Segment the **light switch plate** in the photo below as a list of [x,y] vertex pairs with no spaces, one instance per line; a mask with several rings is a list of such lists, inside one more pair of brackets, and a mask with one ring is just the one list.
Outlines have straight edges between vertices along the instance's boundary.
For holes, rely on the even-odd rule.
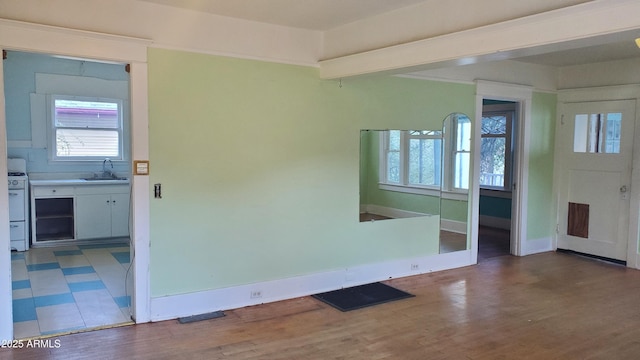
[[134,175],[149,175],[149,161],[147,160],[135,160],[133,165],[133,171]]

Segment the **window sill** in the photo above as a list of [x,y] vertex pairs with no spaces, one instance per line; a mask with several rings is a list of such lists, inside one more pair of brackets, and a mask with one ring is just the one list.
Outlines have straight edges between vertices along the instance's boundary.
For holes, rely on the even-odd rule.
[[468,192],[452,191],[441,190],[438,188],[432,188],[412,186],[407,186],[391,184],[379,183],[379,189],[382,190],[420,195],[440,197],[444,199],[464,201],[468,201]]
[[406,193],[421,195],[434,196],[440,197],[440,188],[429,188],[425,187],[409,186],[399,185],[393,184],[379,183],[379,189],[382,190]]

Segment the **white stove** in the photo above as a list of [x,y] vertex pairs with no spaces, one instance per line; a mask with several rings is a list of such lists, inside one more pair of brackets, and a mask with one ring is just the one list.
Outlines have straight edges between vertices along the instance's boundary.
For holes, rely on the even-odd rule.
[[8,176],[9,207],[10,229],[11,250],[24,251],[28,249],[29,235],[28,217],[29,211],[29,207],[27,190],[28,178],[26,172],[26,161],[23,159],[15,159],[11,158],[7,160]]

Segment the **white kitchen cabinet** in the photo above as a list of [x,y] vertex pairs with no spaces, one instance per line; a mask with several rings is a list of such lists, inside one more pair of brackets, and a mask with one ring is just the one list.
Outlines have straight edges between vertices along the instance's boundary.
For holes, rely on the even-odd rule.
[[42,244],[49,244],[64,241],[69,241],[74,240],[74,204],[73,187],[62,185],[40,186],[33,186],[38,181],[31,181],[31,228],[32,244],[35,246]]
[[33,245],[59,243],[80,240],[87,240],[129,237],[129,215],[130,187],[128,181],[120,181],[116,184],[100,184],[78,180],[31,180]]
[[128,223],[129,221],[129,190],[128,186],[117,185],[109,186],[104,185],[102,186],[96,186],[78,187],[76,190],[76,239],[87,239],[121,237],[125,237],[129,235]]
[[130,196],[127,192],[127,194],[113,194],[111,198],[112,198],[111,209],[111,237],[129,237],[129,206]]
[[76,239],[81,239],[104,238],[111,237],[111,214],[110,195],[80,195],[76,197]]

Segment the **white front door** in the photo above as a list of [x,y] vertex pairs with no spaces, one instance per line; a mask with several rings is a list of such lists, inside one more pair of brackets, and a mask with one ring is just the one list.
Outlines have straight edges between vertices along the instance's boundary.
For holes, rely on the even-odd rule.
[[559,170],[560,179],[558,191],[558,248],[619,260],[626,261],[628,240],[633,137],[635,118],[635,100],[568,103],[560,105],[561,123],[559,127],[556,153],[560,163]]

